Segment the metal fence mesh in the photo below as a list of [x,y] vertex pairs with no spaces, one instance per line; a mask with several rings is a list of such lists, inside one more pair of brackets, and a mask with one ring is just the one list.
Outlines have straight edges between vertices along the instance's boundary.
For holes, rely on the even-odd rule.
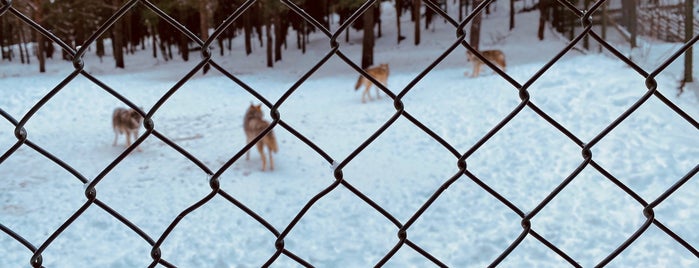
[[[337,31],[330,31],[290,0],[280,1],[330,38],[331,49],[276,102],[272,102],[222,67],[211,56],[210,46],[222,32],[240,17],[256,0],[247,1],[219,25],[208,40],[202,40],[152,3],[144,0],[130,0],[117,10],[81,47],[74,48],[15,8],[11,0],[1,0],[0,5],[0,16],[15,16],[32,28],[59,45],[72,57],[75,70],[42,98],[21,118],[14,118],[0,107],[2,117],[14,125],[17,142],[0,156],[0,165],[21,147],[31,148],[70,173],[82,183],[87,185],[84,193],[87,201],[41,244],[34,244],[0,223],[0,230],[34,253],[29,262],[33,267],[42,267],[42,254],[54,241],[63,232],[90,207],[98,207],[111,215],[152,246],[150,267],[158,266],[175,267],[161,252],[161,246],[183,219],[218,195],[254,219],[278,239],[272,242],[277,250],[263,266],[272,265],[282,253],[304,267],[314,265],[285,247],[285,238],[314,204],[342,185],[397,227],[398,242],[375,266],[386,264],[402,247],[410,247],[435,265],[445,267],[445,263],[407,237],[411,227],[451,184],[459,180],[471,180],[521,217],[521,233],[490,265],[497,266],[529,235],[564,259],[572,266],[579,267],[579,263],[565,252],[532,229],[531,222],[541,210],[585,169],[591,167],[630,196],[639,204],[646,219],[645,223],[597,265],[604,266],[620,254],[653,224],[699,259],[698,250],[654,217],[654,209],[699,173],[699,163],[654,200],[645,200],[595,161],[592,154],[592,148],[652,97],[659,100],[694,127],[695,135],[699,134],[699,123],[658,91],[655,77],[699,40],[699,35],[693,38],[656,69],[644,70],[600,37],[592,28],[591,17],[606,1],[597,2],[587,11],[580,10],[566,1],[558,2],[580,18],[582,30],[567,46],[524,83],[520,83],[488,61],[465,41],[465,28],[481,10],[494,0],[485,1],[475,8],[472,13],[461,22],[454,20],[431,1],[424,1],[424,5],[453,26],[458,39],[405,87],[400,92],[394,93],[373,79],[342,52],[338,37],[376,1],[365,2]],[[129,11],[138,8],[147,8],[202,48],[202,60],[180,80],[148,111],[144,111],[106,84],[83,70],[82,58],[91,44]],[[152,117],[184,83],[208,64],[219,71],[258,99],[271,110],[272,124],[260,135],[239,151],[218,170],[214,170],[156,130]],[[78,171],[48,151],[29,140],[25,126],[42,107],[75,78],[80,76],[86,78],[143,115],[146,132],[94,178],[86,178]],[[522,102],[466,152],[460,152],[404,109],[402,99],[424,77],[451,52],[461,46],[475,54],[511,85]],[[555,120],[530,100],[529,87],[586,36],[596,40],[609,52],[635,70],[645,81],[647,92],[622,114],[589,141],[584,141]],[[319,146],[284,121],[279,109],[301,84],[333,56],[341,59],[358,72],[372,80],[394,101],[395,113],[384,124],[345,159],[335,160]],[[533,111],[580,148],[582,160],[576,169],[571,173],[532,210],[525,212],[470,172],[467,164],[470,157],[524,109]],[[444,182],[418,210],[406,221],[400,221],[366,195],[343,179],[343,168],[395,123],[400,118],[407,119],[455,156],[458,164],[458,172]],[[334,167],[334,181],[308,201],[288,225],[278,229],[233,196],[220,188],[219,177],[263,136],[274,128],[283,128],[304,143]],[[144,140],[152,137],[161,140],[176,150],[210,176],[210,193],[180,213],[159,237],[152,237],[99,199],[96,189],[101,180]]]

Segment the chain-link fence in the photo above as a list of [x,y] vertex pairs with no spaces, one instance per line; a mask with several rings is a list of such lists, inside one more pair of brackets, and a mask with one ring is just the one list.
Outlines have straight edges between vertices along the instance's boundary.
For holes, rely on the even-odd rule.
[[[465,39],[466,26],[492,1],[485,1],[479,5],[462,21],[456,21],[432,1],[424,1],[424,5],[452,25],[458,39],[405,87],[400,92],[393,92],[379,83],[342,52],[338,37],[355,21],[377,1],[367,1],[335,31],[330,31],[291,0],[280,1],[330,39],[331,50],[274,103],[268,100],[254,88],[246,84],[212,59],[209,47],[224,30],[241,17],[244,12],[258,1],[250,0],[243,3],[219,25],[207,40],[201,39],[150,1],[132,0],[124,4],[87,40],[76,48],[68,44],[15,8],[11,0],[1,0],[0,5],[0,16],[14,16],[30,27],[59,45],[73,60],[74,70],[60,83],[43,97],[22,118],[15,118],[0,108],[1,117],[15,126],[16,143],[0,156],[0,166],[21,148],[34,150],[71,174],[86,186],[84,193],[87,201],[44,241],[36,245],[0,222],[0,230],[33,253],[29,264],[42,268],[44,251],[74,222],[85,215],[86,210],[97,207],[115,218],[151,246],[152,266],[176,267],[161,253],[161,247],[182,220],[216,197],[222,197],[239,210],[247,214],[276,237],[274,244],[276,251],[263,265],[270,266],[283,254],[301,265],[310,267],[315,264],[285,248],[285,240],[294,228],[314,205],[340,186],[346,188],[397,227],[398,243],[374,265],[382,266],[391,260],[402,247],[410,247],[434,265],[445,267],[445,263],[407,237],[410,229],[429,207],[438,200],[445,190],[458,180],[471,180],[521,218],[522,233],[492,261],[491,266],[497,266],[520,245],[526,237],[532,237],[573,266],[580,267],[579,261],[532,229],[532,220],[586,168],[595,170],[626,193],[642,207],[645,223],[597,265],[604,266],[617,257],[653,225],[699,259],[696,247],[655,218],[654,210],[681,187],[694,178],[699,170],[699,162],[654,200],[646,200],[596,162],[591,150],[613,130],[633,114],[638,108],[651,99],[661,102],[693,127],[693,135],[699,135],[699,122],[658,91],[657,76],[699,40],[699,36],[695,36],[658,67],[649,71],[639,66],[592,30],[592,16],[605,1],[597,2],[587,10],[580,10],[566,0],[557,2],[578,16],[583,30],[561,51],[525,82],[521,83],[500,69],[473,48]],[[138,8],[148,9],[174,27],[202,49],[202,60],[170,89],[150,110],[144,111],[109,85],[85,71],[82,59],[92,44],[129,11]],[[153,117],[178,89],[207,65],[217,70],[254,96],[271,110],[272,121],[270,126],[227,161],[220,169],[215,171],[154,128]],[[94,178],[87,178],[73,167],[29,139],[25,127],[36,113],[76,77],[84,77],[125,104],[139,111],[144,118],[145,133],[138,138],[135,143],[116,158]],[[450,53],[460,47],[464,47],[473,53],[515,89],[514,94],[519,94],[520,104],[474,145],[462,153],[447,141],[405,110],[402,98]],[[644,77],[647,92],[622,114],[590,140],[584,141],[537,106],[530,98],[530,86],[579,43],[586,36],[598,41],[604,49]],[[393,101],[395,112],[383,125],[343,160],[337,161],[301,132],[285,122],[279,109],[311,75],[333,57],[339,58],[352,68],[377,84]],[[400,118],[407,120],[426,133],[436,142],[457,156],[459,171],[441,185],[407,221],[401,221],[344,179],[342,170]],[[526,212],[485,183],[469,170],[468,159],[526,108],[550,124],[579,148],[583,159],[576,169],[530,211]],[[220,187],[220,177],[265,135],[274,129],[285,129],[333,166],[334,182],[309,200],[288,225],[280,229]],[[96,188],[104,178],[147,138],[159,139],[191,161],[209,175],[210,193],[180,213],[169,225],[159,237],[152,237],[127,218],[99,199]],[[1,174],[0,185],[7,174]]]

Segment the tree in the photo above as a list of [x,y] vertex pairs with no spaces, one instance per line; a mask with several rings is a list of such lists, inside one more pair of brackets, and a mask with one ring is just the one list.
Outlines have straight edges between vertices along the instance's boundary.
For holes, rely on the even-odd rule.
[[509,28],[510,30],[514,29],[515,25],[515,1],[517,0],[510,0],[509,7],[510,5],[510,19]]
[[[202,41],[206,42],[209,38],[209,34],[208,31],[210,27],[209,22],[211,20],[211,16],[209,10],[209,0],[199,0],[198,3],[199,17],[200,31]],[[203,68],[203,73],[206,74],[210,68],[210,64],[206,64]],[[208,50],[210,48],[201,48],[204,50]],[[209,53],[212,51],[208,51]]]
[[636,0],[622,0],[622,20],[623,24],[628,30],[630,34],[630,44],[633,49],[637,46],[636,42],[637,30],[637,10],[636,12],[637,4]]
[[[43,73],[46,72],[45,61],[46,61],[45,54],[45,44],[43,35],[37,31],[33,31],[34,35],[35,35],[34,39],[37,44],[37,48],[36,53],[39,63],[39,72]],[[41,24],[43,23],[44,14],[43,9],[43,4],[44,4],[42,0],[33,0],[31,8],[33,9],[33,19],[36,23]]]
[[[124,43],[123,32],[124,28],[121,20],[117,20],[112,29],[112,46],[115,63],[117,68],[125,68],[124,57],[124,49],[123,51]],[[121,6],[121,0],[112,0],[112,2],[114,9],[113,11],[116,12]]]
[[[694,32],[693,26],[694,18],[694,7],[693,0],[685,0],[685,42],[689,42],[693,38]],[[692,69],[693,53],[691,45],[684,55],[685,56],[684,60],[685,62],[684,69],[684,75],[683,82],[693,82]]]
[[401,34],[401,27],[400,18],[402,14],[403,8],[403,0],[396,0],[395,3],[396,15],[396,19],[397,39],[397,43],[399,43],[403,40],[406,38]]
[[420,10],[421,6],[421,0],[413,0],[412,11],[412,17],[414,21],[415,25],[414,32],[415,39],[414,44],[419,46],[420,42],[420,20],[421,14]]
[[544,39],[545,27],[548,15],[549,3],[550,0],[540,0],[539,3],[539,7],[540,15],[537,35],[540,41]]
[[373,52],[375,40],[374,39],[374,30],[375,19],[373,7],[371,7],[362,15],[363,25],[363,35],[362,58],[361,65],[363,69],[365,69],[373,64]]
[[[479,50],[480,32],[481,27],[482,13],[478,12],[473,18],[471,26],[469,39],[469,43],[474,49],[478,51]],[[484,0],[474,0],[473,2],[473,6],[476,7]]]

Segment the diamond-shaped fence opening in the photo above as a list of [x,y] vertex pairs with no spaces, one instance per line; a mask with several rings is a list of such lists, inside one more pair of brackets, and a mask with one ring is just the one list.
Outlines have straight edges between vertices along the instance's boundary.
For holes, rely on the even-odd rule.
[[[245,265],[355,266],[432,265],[446,267],[479,256],[478,265],[532,265],[527,253],[556,265],[606,265],[618,258],[630,258],[653,242],[634,243],[649,231],[665,237],[659,244],[673,246],[679,256],[699,258],[696,237],[686,237],[693,224],[681,221],[689,215],[696,215],[696,200],[688,200],[683,185],[695,184],[699,168],[697,148],[679,148],[676,155],[668,152],[653,169],[662,169],[664,163],[680,163],[686,173],[658,172],[650,175],[652,191],[640,191],[628,185],[647,168],[615,165],[613,151],[597,149],[637,130],[625,128],[624,123],[649,116],[662,126],[665,116],[681,120],[683,133],[669,133],[670,139],[699,137],[696,114],[686,112],[659,89],[658,76],[698,41],[697,35],[665,57],[662,64],[652,69],[643,67],[608,43],[594,26],[599,15],[607,13],[607,0],[580,7],[566,1],[547,1],[566,16],[578,19],[577,29],[554,18],[555,27],[570,27],[570,41],[558,51],[545,51],[549,60],[542,66],[527,66],[525,71],[501,68],[470,44],[465,34],[478,15],[488,14],[494,1],[481,1],[459,22],[447,14],[445,1],[416,1],[432,18],[456,33],[433,55],[432,61],[416,63],[417,73],[392,72],[398,81],[383,85],[359,66],[352,55],[357,49],[341,42],[352,26],[381,1],[366,1],[343,13],[339,28],[331,30],[300,2],[249,0],[214,11],[214,30],[203,37],[201,31],[192,29],[192,12],[144,0],[114,1],[99,29],[82,29],[83,44],[66,44],[63,35],[79,33],[68,29],[48,29],[36,14],[41,11],[42,1],[0,1],[0,17],[17,20],[32,32],[59,44],[64,57],[72,61],[74,70],[62,70],[59,81],[24,106],[31,107],[23,114],[0,107],[2,130],[0,140],[0,191],[6,192],[0,212],[1,243],[7,244],[13,261],[20,247],[28,252],[26,261],[35,268],[72,254],[58,255],[56,248],[71,247],[63,252],[90,250],[95,254],[120,254],[116,248],[124,248],[123,256],[140,260],[117,263],[124,266],[175,267],[190,255],[202,254],[195,264],[220,266],[237,260]],[[278,88],[261,88],[255,79],[275,79],[262,76],[246,81],[230,67],[245,59],[228,62],[225,57],[214,56],[213,44],[226,45],[249,18],[245,13],[251,9],[282,8],[295,19],[292,27],[316,32],[330,46],[312,55],[311,64],[297,66],[296,80],[275,84]],[[83,58],[89,48],[109,37],[108,30],[135,16],[140,9],[148,12],[149,30],[173,31],[194,60],[175,75],[154,83],[161,92],[156,99],[144,99],[123,88],[148,86],[101,76],[109,71],[88,72]],[[479,97],[499,107],[497,122],[462,115],[476,112],[473,107],[488,111],[491,106],[452,102],[439,112],[413,107],[438,78],[428,76],[442,64],[455,65],[454,55],[469,51],[504,89],[494,89]],[[295,103],[313,80],[328,77],[327,65],[342,65],[343,69],[368,79],[387,101],[368,110],[359,122],[341,118],[354,109],[346,107],[314,117],[294,113],[306,109],[303,102]],[[146,130],[131,139],[132,144],[97,156],[98,160],[62,157],[65,149],[89,154],[80,135],[98,135],[94,128],[71,130],[73,124],[90,124],[106,114],[90,112],[90,107],[54,107],[56,99],[86,97],[135,109]],[[576,69],[559,61],[592,40],[622,65],[612,68],[628,68],[638,89],[615,99],[596,100],[569,94],[575,88],[595,85],[581,81],[558,81],[555,74]],[[264,108],[267,122],[260,133],[243,139],[243,131],[229,125],[245,112],[228,106],[247,107],[246,101],[213,100],[197,93],[198,87],[208,86],[207,80],[192,80],[197,73],[213,69],[226,80],[213,86],[243,92]],[[301,148],[304,153],[290,154],[299,161],[283,182],[260,176],[257,181],[244,180],[265,159],[254,153],[256,144],[276,133],[280,145]],[[20,233],[17,221],[5,226],[4,215],[30,213],[31,202],[67,201],[39,191],[67,185],[82,186],[84,200],[71,199],[71,212],[37,213],[23,221],[41,221],[40,234]],[[59,170],[49,185],[28,176],[17,185],[4,185],[5,178],[18,175],[41,161]],[[400,155],[410,142],[416,142],[429,166],[446,166],[440,171],[411,174],[400,166],[419,162],[423,155]],[[132,154],[145,145],[163,147],[186,164],[171,172],[147,159],[176,160],[161,153]],[[611,117],[596,121],[606,123],[589,127],[578,122],[599,115],[589,109],[601,109],[597,102],[615,106]],[[661,22],[658,13],[641,7],[642,29],[656,29]],[[627,163],[640,166],[658,150],[674,150],[650,146],[641,150],[643,157],[627,152],[620,156],[636,159]],[[197,110],[203,107],[217,111],[211,118],[183,119],[178,109]],[[452,222],[466,229],[454,234],[430,235],[440,229],[428,221]],[[92,239],[126,238],[106,248],[80,249]],[[74,131],[77,136],[68,144],[44,145],[54,135]],[[452,85],[439,92],[441,101],[447,102],[464,88]],[[681,206],[675,214],[663,210],[665,219],[656,218],[655,208],[669,203]],[[18,189],[42,197],[17,203],[11,194]],[[51,118],[60,108],[87,115],[79,118]],[[491,215],[506,222],[507,230],[499,231],[482,218]],[[510,165],[524,165],[533,160],[542,171],[526,173]],[[612,232],[614,244],[595,247],[595,238]],[[579,219],[579,225],[561,227],[551,221],[569,217]],[[150,182],[122,177],[130,172],[150,174]],[[82,229],[101,230],[107,234],[92,238],[80,236]],[[546,184],[547,191],[509,190],[536,184]],[[176,197],[178,202],[149,199],[154,192]],[[663,119],[644,110],[651,105],[664,107]],[[571,199],[590,199],[586,206],[568,208]],[[134,191],[123,195],[110,189],[123,183]],[[72,89],[75,84],[89,84],[91,92],[83,94]],[[656,136],[636,143],[640,146],[659,138],[665,146],[679,146]],[[235,226],[252,226],[255,232],[238,235]],[[181,100],[199,99],[197,107],[181,107]],[[549,168],[551,158],[566,162],[565,168]],[[600,224],[607,217],[630,218],[626,221]],[[483,254],[457,254],[464,245]],[[464,217],[448,217],[443,214],[462,204],[456,211]],[[317,100],[318,110],[334,109],[333,105]],[[516,147],[532,144],[541,152],[533,153]],[[377,239],[368,249],[357,245],[366,239]],[[254,194],[266,195],[265,205],[255,203]],[[214,253],[188,252],[183,244]],[[147,206],[138,216],[128,212],[142,205]],[[578,80],[596,79],[589,74],[578,73]],[[327,136],[341,128],[348,136]],[[205,217],[210,213],[227,214],[214,220]],[[254,162],[240,161],[251,150]],[[304,239],[302,233],[314,233],[322,236]],[[438,117],[450,117],[451,121],[430,122]],[[365,217],[361,224],[347,223],[356,218]],[[490,33],[493,42],[506,37]],[[84,170],[74,168],[82,165],[99,166]],[[303,205],[287,205],[300,197]],[[382,172],[365,171],[363,166],[370,166]],[[391,154],[380,162],[369,159]],[[26,150],[39,160],[27,160]],[[467,88],[477,91],[472,82],[465,82]],[[383,150],[398,139],[395,148]],[[313,191],[295,192],[303,186]],[[62,126],[50,132],[52,123]],[[412,176],[429,177],[418,182]],[[89,218],[97,218],[93,224],[85,224]],[[496,99],[507,93],[507,101]],[[408,136],[396,129],[412,131]],[[513,233],[511,225],[522,227]],[[352,85],[342,85],[350,93]]]

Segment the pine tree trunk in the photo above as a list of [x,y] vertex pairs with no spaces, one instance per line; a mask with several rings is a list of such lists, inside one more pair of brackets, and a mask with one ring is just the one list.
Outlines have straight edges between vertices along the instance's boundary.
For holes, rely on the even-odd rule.
[[[693,38],[694,28],[693,21],[694,23],[694,5],[693,0],[685,0],[685,42],[689,42]],[[691,45],[684,55],[684,77],[683,81],[686,83],[693,82],[692,70],[693,68],[693,49]]]
[[281,61],[282,59],[282,46],[284,43],[284,39],[286,38],[284,32],[282,28],[282,20],[280,17],[276,17],[278,18],[273,19],[274,23],[274,34],[275,32],[274,41],[274,61]]
[[401,27],[400,18],[402,11],[402,0],[396,0],[395,2],[396,16],[396,20],[397,38],[397,42],[398,44],[404,39],[406,38],[401,35]]
[[265,24],[266,40],[266,45],[267,43],[266,49],[267,53],[267,67],[273,68],[273,42],[272,35],[271,30],[272,32],[271,26],[273,18],[269,18]]
[[[123,34],[123,24],[121,21],[117,21],[114,25],[112,30],[113,46],[112,44],[115,63],[117,68],[125,68],[124,59],[124,52],[123,48],[124,46],[123,39],[124,41]],[[113,0],[112,3],[115,9],[115,13],[120,6],[121,8],[121,0]]]
[[421,18],[420,14],[421,0],[413,0],[413,4],[412,8],[414,21],[415,25],[414,33],[415,39],[414,44],[419,46],[420,42],[420,18]]
[[514,29],[515,25],[515,0],[510,0],[510,20],[509,29],[512,30]]
[[[42,73],[46,72],[45,61],[45,47],[44,38],[45,38],[42,34],[37,31],[33,31],[35,35],[35,40],[37,44],[37,48],[36,52],[39,63],[39,71]],[[43,9],[42,4],[40,0],[34,0],[35,7],[33,20],[37,23],[42,25],[43,19]]]
[[[208,0],[199,0],[200,29],[201,33],[201,37],[202,41],[206,42],[209,38],[209,24],[210,16],[208,10]],[[203,68],[203,73],[206,74],[210,68],[210,65],[207,63]],[[202,52],[203,54],[207,49],[209,54],[211,52],[208,47],[202,47]]]
[[[469,44],[476,50],[478,51],[479,49],[480,33],[482,12],[479,12],[479,13],[475,15],[472,21],[470,32],[469,40]],[[479,5],[482,1],[483,0],[474,0],[473,6],[475,7]]]
[[363,15],[363,37],[362,56],[362,60],[361,64],[363,69],[365,69],[373,64],[373,58],[374,36],[374,12],[372,8],[369,8]]
[[637,6],[636,0],[622,0],[622,12],[624,13],[623,18],[626,26],[630,34],[630,44],[633,49],[637,46],[636,42],[637,30],[637,19],[636,4]]
[[251,20],[250,16],[251,16],[249,12],[247,12],[243,15],[244,31],[244,39],[246,55],[250,55],[252,52],[251,36],[252,32],[252,27]]
[[539,5],[540,15],[538,29],[537,35],[540,41],[544,39],[545,28],[545,24],[547,19],[548,8],[548,4],[549,0],[540,0]]

